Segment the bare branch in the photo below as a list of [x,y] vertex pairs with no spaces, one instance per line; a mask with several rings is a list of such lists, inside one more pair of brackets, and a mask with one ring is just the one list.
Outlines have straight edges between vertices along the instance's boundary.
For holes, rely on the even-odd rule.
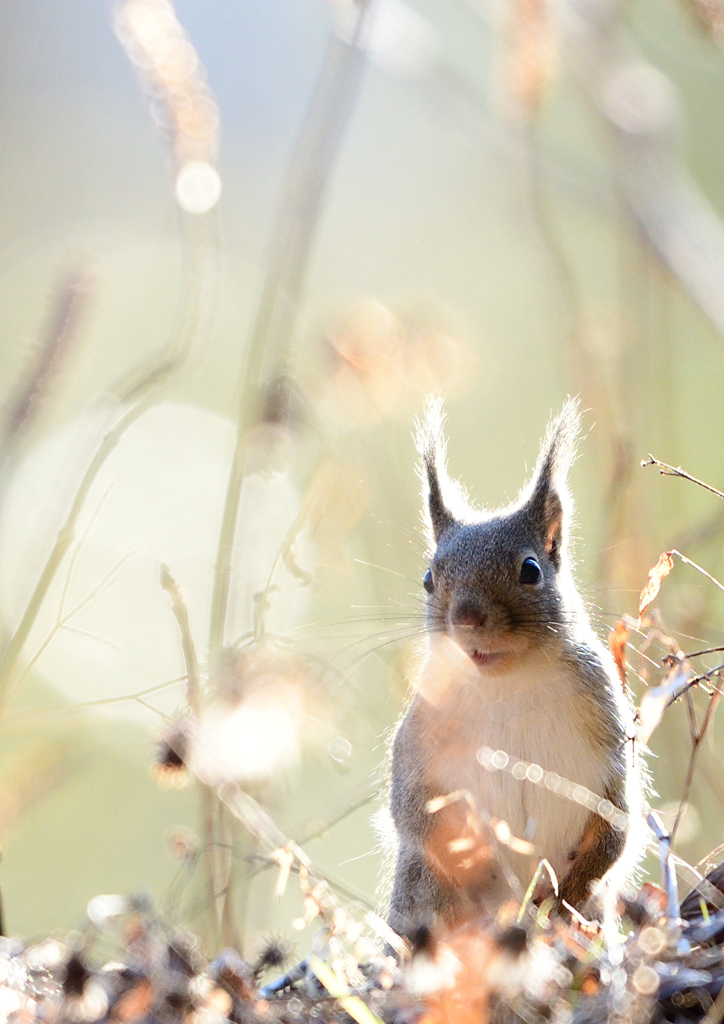
[[724,585],[720,582],[706,570],[697,563],[690,559],[679,551],[675,549],[671,549],[670,554],[675,555],[682,561],[694,568],[708,579],[724,592]]
[[685,471],[680,467],[674,467],[662,462],[649,453],[648,459],[642,460],[641,463],[642,468],[654,465],[659,468],[660,475],[679,477],[690,481],[705,489],[721,498],[724,498],[724,493],[703,481],[697,478]]
[[[683,654],[683,657],[688,660],[693,658],[724,651],[724,646],[717,646],[708,648],[690,653]],[[667,655],[662,661],[670,665],[673,655]]]
[[188,609],[179,585],[176,580],[171,574],[167,565],[162,564],[160,570],[160,580],[161,586],[170,598],[172,610],[179,629],[186,672],[188,705],[193,714],[198,720],[201,709],[201,686],[198,657],[191,630]]
[[[670,841],[673,843],[684,811],[689,797],[699,748],[707,732],[717,705],[722,695],[721,689],[717,686],[710,698],[704,718],[700,727],[697,726],[693,708],[691,710],[691,730],[692,748],[684,784],[676,817],[671,832]],[[687,698],[689,698],[690,691],[687,691]]]
[[[166,565],[162,564],[160,570],[160,584],[170,598],[172,610],[178,626],[186,669],[187,701],[196,726],[200,723],[201,709],[201,684],[198,658],[191,630],[188,609],[179,585]],[[217,891],[219,884],[220,867],[215,846],[216,824],[220,809],[216,796],[211,788],[200,782],[201,811],[206,870],[205,882],[208,900],[208,908],[214,929],[218,930],[219,922],[216,912]],[[224,893],[228,893],[229,876],[224,883]]]

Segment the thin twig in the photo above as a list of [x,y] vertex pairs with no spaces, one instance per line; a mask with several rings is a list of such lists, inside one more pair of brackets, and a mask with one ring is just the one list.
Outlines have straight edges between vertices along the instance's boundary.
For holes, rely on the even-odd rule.
[[686,556],[676,549],[671,549],[670,554],[672,555],[676,555],[680,560],[694,568],[708,579],[724,592],[724,585],[720,582],[706,570],[697,563]]
[[[673,844],[690,793],[696,761],[700,746],[705,736],[722,693],[718,686],[710,698],[701,727],[697,727],[693,706],[690,710],[690,727],[692,743],[692,749],[676,817],[670,835],[670,840]],[[690,701],[690,689],[687,693],[687,701]]]
[[697,478],[685,471],[680,467],[674,467],[658,460],[650,453],[647,459],[641,461],[641,466],[646,467],[654,465],[658,467],[661,475],[679,477],[694,483],[721,498],[724,498],[724,493],[705,482]]
[[57,618],[53,627],[34,653],[24,665],[14,678],[14,685],[18,685],[26,678],[58,632],[65,629],[74,616],[115,583],[118,571],[132,555],[132,551],[119,559],[93,589],[69,611]]
[[77,563],[85,543],[102,510],[113,488],[111,483],[106,489],[97,503],[82,534],[76,543],[75,548],[69,560],[58,608],[58,618],[64,618],[65,608]]
[[[689,653],[683,654],[684,660],[689,660],[693,658],[707,655],[712,653],[716,653],[724,651],[724,646],[716,646]],[[674,656],[668,655],[662,660],[666,662]]]
[[160,692],[172,686],[186,682],[186,675],[154,685],[132,694],[105,698],[73,704],[68,704],[45,707],[35,707],[28,709],[13,709],[6,713],[4,721],[5,726],[23,722],[28,719],[34,722],[40,717],[46,716],[63,715],[131,701],[139,701],[144,697]]
[[304,525],[310,510],[305,505],[291,524],[275,556],[263,591],[255,595],[254,640],[259,643],[263,641],[265,634],[265,627],[266,613],[269,607],[271,595],[275,588],[274,582],[279,565],[287,559]]
[[296,839],[298,845],[303,846],[324,835],[331,829],[358,810],[379,798],[380,795],[379,788],[376,786],[357,800],[350,804],[328,821],[325,821],[323,825],[311,831],[305,833]]
[[188,609],[179,585],[166,564],[162,564],[160,568],[160,583],[162,588],[169,596],[173,613],[178,625],[186,671],[188,705],[194,717],[198,720],[201,712],[201,686],[198,657],[191,630]]
[[[171,573],[167,565],[162,564],[160,570],[160,584],[170,598],[172,611],[178,625],[186,671],[188,704],[195,723],[199,724],[201,715],[201,684],[198,658],[191,628],[187,605],[179,585]],[[216,893],[219,867],[214,847],[215,820],[219,809],[217,800],[214,793],[209,786],[200,781],[200,786],[203,832],[203,844],[206,855],[205,859],[207,864],[206,881],[209,908],[215,931],[219,926],[216,910]]]

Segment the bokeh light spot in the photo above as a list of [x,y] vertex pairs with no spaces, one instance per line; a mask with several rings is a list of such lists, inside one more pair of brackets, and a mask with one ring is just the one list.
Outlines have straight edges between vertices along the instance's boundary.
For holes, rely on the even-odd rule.
[[175,192],[177,202],[184,211],[194,214],[203,214],[209,211],[215,206],[219,199],[221,191],[221,180],[217,171],[208,161],[198,160],[191,160],[184,163],[177,174]]

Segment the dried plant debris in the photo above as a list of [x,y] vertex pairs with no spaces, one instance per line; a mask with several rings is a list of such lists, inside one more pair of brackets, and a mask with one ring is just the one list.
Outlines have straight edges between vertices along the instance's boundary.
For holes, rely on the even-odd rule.
[[[18,939],[0,939],[0,1019],[11,1022],[122,1022],[126,1024],[204,1024],[323,1021],[366,1024],[478,1024],[599,1022],[700,1021],[719,1024],[724,1004],[724,864],[719,864],[683,899],[680,917],[670,918],[668,894],[649,883],[620,907],[628,934],[624,941],[605,944],[598,929],[575,917],[569,921],[547,916],[545,907],[533,908],[519,921],[515,906],[504,907],[495,921],[469,923],[441,939],[422,928],[404,946],[403,955],[386,954],[381,947],[361,959],[328,927],[315,937],[311,953],[282,976],[263,984],[263,975],[274,977],[290,954],[284,940],[270,937],[249,962],[233,949],[223,949],[210,961],[203,957],[196,938],[166,923],[145,898],[97,897],[88,905],[86,928],[65,941],[53,937],[24,946]],[[108,950],[109,941],[116,945],[112,959],[102,962],[97,950]]]

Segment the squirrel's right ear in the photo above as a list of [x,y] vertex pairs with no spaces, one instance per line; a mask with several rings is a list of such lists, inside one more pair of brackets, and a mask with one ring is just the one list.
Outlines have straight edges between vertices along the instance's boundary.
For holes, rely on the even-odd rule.
[[444,419],[443,404],[439,397],[427,399],[423,420],[417,422],[417,446],[420,457],[420,472],[423,488],[423,517],[431,546],[435,546],[448,528],[457,522],[449,506],[450,501],[459,500],[460,496],[455,484],[448,477],[446,465],[446,448],[442,428]]
[[540,532],[548,555],[558,570],[566,549],[566,528],[572,505],[567,483],[567,475],[576,453],[577,441],[580,429],[580,413],[577,399],[569,399],[558,416],[550,425],[541,450],[533,479],[524,492],[528,510]]

